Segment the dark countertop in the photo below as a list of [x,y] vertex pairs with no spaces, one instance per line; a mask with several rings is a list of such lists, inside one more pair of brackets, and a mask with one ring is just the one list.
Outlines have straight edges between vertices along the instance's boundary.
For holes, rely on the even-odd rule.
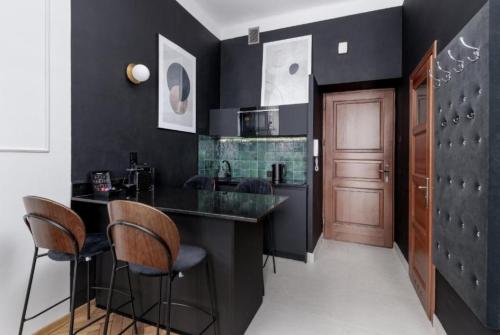
[[[236,177],[232,178],[215,178],[216,183],[222,185],[226,185],[235,186],[239,184],[240,182],[250,178],[239,177]],[[286,180],[278,184],[276,184],[272,183],[270,179],[267,180],[276,188],[285,187],[297,187],[304,188],[308,185],[304,182],[300,182],[288,181]]]
[[111,201],[116,200],[124,200],[137,201],[154,207],[166,213],[174,213],[207,217],[224,219],[245,222],[258,222],[265,216],[277,208],[281,204],[286,201],[287,197],[271,195],[263,195],[242,193],[228,192],[194,191],[174,188],[157,189],[153,192],[142,192],[134,196],[128,196],[124,193],[113,195],[108,198],[92,194],[88,195],[73,196],[72,201],[102,204],[106,204]]

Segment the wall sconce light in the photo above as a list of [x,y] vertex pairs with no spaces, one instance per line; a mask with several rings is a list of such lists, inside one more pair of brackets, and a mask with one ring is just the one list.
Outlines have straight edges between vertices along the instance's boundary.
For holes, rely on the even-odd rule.
[[127,67],[126,71],[128,79],[133,83],[138,85],[148,80],[150,76],[150,72],[147,66],[146,66],[142,64],[136,64],[131,63]]

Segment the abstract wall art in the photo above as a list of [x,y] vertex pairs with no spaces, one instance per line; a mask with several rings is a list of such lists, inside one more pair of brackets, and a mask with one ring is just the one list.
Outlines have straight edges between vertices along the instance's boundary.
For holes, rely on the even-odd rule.
[[265,43],[263,47],[262,83],[261,94],[261,106],[268,106],[309,103],[309,76],[311,73],[312,63],[311,59],[312,47],[312,35]]
[[158,127],[161,128],[187,132],[196,133],[196,58],[177,45],[161,35],[159,35],[159,112]]

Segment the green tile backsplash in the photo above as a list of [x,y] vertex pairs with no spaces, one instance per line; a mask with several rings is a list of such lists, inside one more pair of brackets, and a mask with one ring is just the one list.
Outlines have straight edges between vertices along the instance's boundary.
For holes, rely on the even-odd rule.
[[201,135],[199,137],[199,164],[198,169],[200,175],[211,176],[223,176],[223,172],[220,167],[223,160],[228,160],[232,166],[232,177],[250,177],[267,178],[267,172],[271,170],[272,163],[284,163],[287,167],[287,171],[286,180],[301,183],[306,181],[307,137],[273,138],[217,138]]

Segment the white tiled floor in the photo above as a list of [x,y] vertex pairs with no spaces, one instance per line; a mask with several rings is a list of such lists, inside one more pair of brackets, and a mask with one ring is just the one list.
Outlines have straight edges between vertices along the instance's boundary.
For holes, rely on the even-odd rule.
[[268,265],[265,272],[266,293],[263,304],[251,324],[246,334],[251,335],[311,334],[324,335],[435,335],[434,331],[424,312],[400,261],[393,250],[333,241],[324,241],[321,245],[316,263],[308,264],[282,259],[277,260],[277,275],[272,274],[272,266]]

